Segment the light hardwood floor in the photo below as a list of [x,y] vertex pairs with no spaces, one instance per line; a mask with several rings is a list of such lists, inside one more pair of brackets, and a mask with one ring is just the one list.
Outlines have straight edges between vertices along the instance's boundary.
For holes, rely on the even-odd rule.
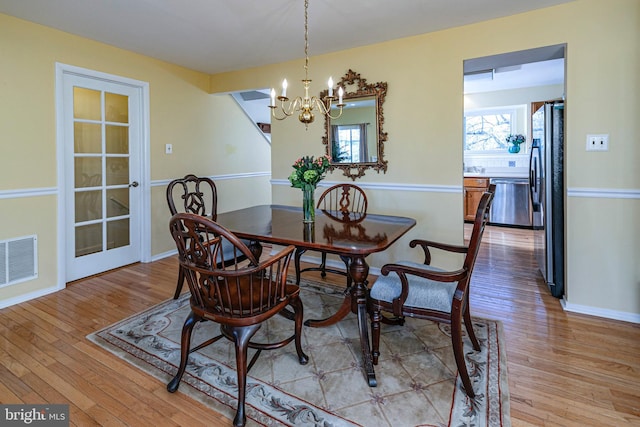
[[[90,343],[84,336],[171,297],[175,288],[177,261],[175,257],[148,264],[137,264],[70,284],[64,291],[0,310],[0,403],[70,403],[71,425],[138,426],[229,426],[232,422],[180,393],[168,394],[164,384]],[[488,226],[472,281],[471,307],[473,315],[501,320],[504,325],[507,352],[512,422],[514,426],[640,426],[640,325],[563,312],[557,299],[550,296],[535,266],[529,231]]]

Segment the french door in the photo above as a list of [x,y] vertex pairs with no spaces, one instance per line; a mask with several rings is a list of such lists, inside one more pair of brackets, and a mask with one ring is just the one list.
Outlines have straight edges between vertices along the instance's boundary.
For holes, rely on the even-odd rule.
[[141,260],[141,210],[142,190],[140,186],[143,118],[141,112],[142,95],[138,87],[100,78],[68,73],[63,76],[64,168],[65,193],[66,281],[71,281]]

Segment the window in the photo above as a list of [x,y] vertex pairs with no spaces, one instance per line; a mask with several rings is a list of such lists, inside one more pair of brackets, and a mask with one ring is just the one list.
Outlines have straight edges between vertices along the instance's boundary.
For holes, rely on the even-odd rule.
[[465,112],[465,131],[464,150],[477,152],[488,151],[505,151],[509,148],[506,139],[510,134],[518,133],[515,128],[516,112],[513,107],[502,109],[485,110],[477,111],[469,111]]
[[361,126],[357,125],[336,125],[337,138],[335,139],[338,141],[337,148],[337,153],[333,153],[335,159],[340,162],[357,163],[361,161],[360,156],[362,149]]

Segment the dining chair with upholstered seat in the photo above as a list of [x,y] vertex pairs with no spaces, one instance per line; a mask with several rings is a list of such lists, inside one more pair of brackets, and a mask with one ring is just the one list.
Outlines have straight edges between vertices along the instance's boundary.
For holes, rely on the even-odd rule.
[[[217,216],[217,189],[213,180],[207,177],[199,177],[189,173],[185,177],[173,180],[168,185],[166,191],[166,196],[171,216],[181,212],[184,213],[190,213],[208,217],[215,221]],[[179,267],[176,289],[174,295],[174,299],[177,299],[182,291],[184,280],[183,268]]]
[[[182,328],[180,350],[180,362],[177,373],[167,386],[168,392],[176,392],[187,365],[189,354],[214,343],[224,336],[235,344],[238,395],[234,426],[244,426],[246,421],[245,404],[247,374],[263,350],[278,349],[294,341],[299,363],[306,364],[309,357],[302,351],[301,338],[303,315],[303,306],[299,296],[299,286],[286,283],[289,264],[294,251],[294,246],[290,246],[262,261],[256,258],[249,247],[233,233],[206,217],[187,213],[178,213],[170,221],[170,230],[178,250],[180,263],[190,291],[190,313],[187,317]],[[279,313],[293,321],[293,334],[276,342],[253,342],[252,338],[264,322]],[[192,332],[196,323],[210,321],[220,324],[220,334],[190,349]],[[247,364],[248,348],[258,350]],[[218,262],[223,258],[234,261],[225,263]],[[293,313],[286,308],[293,308]]]
[[[414,318],[425,319],[451,325],[451,337],[454,357],[466,394],[473,399],[475,395],[466,365],[462,337],[462,321],[475,351],[480,351],[480,346],[473,329],[469,305],[469,293],[470,281],[484,229],[489,217],[489,210],[493,197],[494,186],[484,193],[477,209],[470,239],[468,245],[453,245],[424,240],[411,240],[410,247],[420,246],[424,252],[424,263],[405,261],[384,265],[381,270],[381,274],[373,284],[369,292],[368,307],[371,318],[373,363],[377,365],[380,353],[380,323],[403,325],[405,316]],[[431,266],[431,248],[465,255],[462,268],[452,271],[447,271]],[[390,313],[383,317],[382,312]]]
[[[317,208],[324,211],[335,219],[347,222],[356,222],[366,214],[368,206],[367,196],[359,186],[347,183],[343,183],[329,187],[323,192],[318,200]],[[342,275],[347,277],[347,286],[351,286],[351,280],[348,273],[349,261],[348,257],[340,257],[345,264],[345,270],[340,270],[332,268],[327,268],[326,263],[327,252],[321,252],[321,263],[317,266],[300,269],[300,258],[307,251],[297,247],[294,258],[294,263],[296,274],[296,284],[300,284],[301,273],[312,271],[320,271],[323,278],[326,277],[326,272]]]

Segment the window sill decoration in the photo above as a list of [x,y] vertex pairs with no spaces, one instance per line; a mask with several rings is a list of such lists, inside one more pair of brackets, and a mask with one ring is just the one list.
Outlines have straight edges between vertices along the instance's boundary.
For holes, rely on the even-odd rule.
[[303,193],[303,223],[313,223],[315,220],[315,212],[314,193],[317,185],[325,176],[325,174],[330,165],[329,157],[325,156],[321,156],[314,160],[314,156],[304,156],[294,162],[293,166],[294,170],[288,178],[292,187],[302,189]]
[[515,135],[510,135],[506,138],[506,142],[511,145],[509,145],[508,152],[513,154],[521,152],[520,151],[520,145],[525,142],[525,136],[521,134],[517,134]]

